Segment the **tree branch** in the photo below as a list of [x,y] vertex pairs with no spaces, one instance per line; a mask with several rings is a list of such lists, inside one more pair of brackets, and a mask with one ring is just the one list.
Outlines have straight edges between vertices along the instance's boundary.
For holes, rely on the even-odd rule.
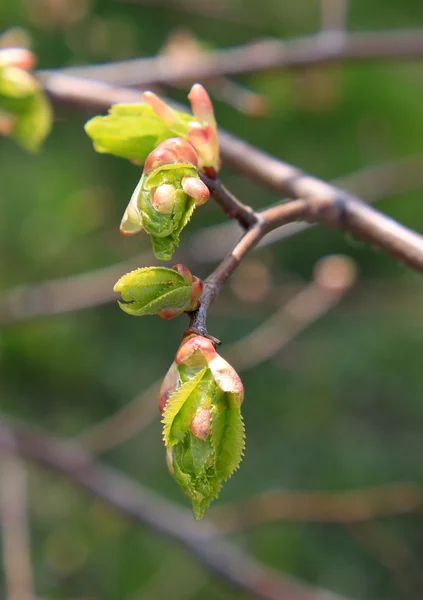
[[31,560],[27,492],[27,474],[25,466],[19,458],[12,456],[1,456],[0,469],[0,518],[2,533],[3,569],[6,585],[8,600],[35,600],[34,586]]
[[341,600],[337,595],[318,589],[314,589],[267,569],[254,559],[248,556],[231,544],[216,537],[214,528],[205,522],[196,523],[185,509],[176,506],[109,467],[96,462],[90,455],[75,444],[46,436],[26,428],[9,424],[3,418],[0,424],[0,449],[7,453],[22,457],[58,472],[130,518],[181,544],[208,569],[238,588],[250,593],[263,600]]
[[[423,271],[423,237],[369,207],[359,199],[348,193],[315,177],[308,175],[297,168],[260,150],[228,133],[219,131],[222,158],[240,172],[282,195],[295,199],[300,198],[310,203],[309,207],[304,209],[304,219],[309,220],[319,220],[329,225],[348,230],[377,246],[412,268]],[[123,88],[114,88],[105,84],[77,79],[63,75],[57,75],[51,80],[43,81],[47,91],[63,99],[77,99],[91,102],[101,94],[100,102],[109,105],[116,101],[133,101],[137,93]]]
[[[79,310],[108,303],[116,298],[112,285],[125,273],[143,264],[151,263],[154,258],[151,251],[147,251],[130,260],[69,277],[53,279],[36,284],[19,286],[3,294],[0,300],[0,324],[5,325],[44,315],[53,315],[74,310]],[[423,157],[415,156],[364,169],[338,180],[336,184],[365,196],[369,201],[373,202],[385,197],[416,191],[423,187]],[[190,236],[186,241],[182,250],[178,251],[177,262],[189,261],[193,267],[220,261],[229,249],[238,231],[237,225],[231,221],[219,225],[205,228]],[[258,247],[266,246],[286,239],[313,226],[305,222],[296,222],[274,231],[259,242]]]
[[[205,81],[223,75],[238,75],[274,69],[296,69],[345,62],[355,62],[385,60],[409,60],[420,59],[423,55],[423,32],[419,29],[413,30],[370,31],[347,34],[341,37],[319,33],[285,41],[274,39],[266,39],[235,47],[212,51],[203,55],[193,57],[192,61],[178,61],[168,56],[149,57],[88,66],[71,67],[60,71],[70,76],[85,77],[119,85],[136,85],[144,88],[149,86],[185,82]],[[45,70],[40,72],[44,76],[54,75],[57,71]]]
[[[307,199],[295,199],[256,213],[257,221],[245,234],[232,251],[228,253],[221,263],[205,281],[200,307],[190,315],[190,327],[207,337],[207,315],[210,306],[218,294],[223,284],[237,267],[245,256],[264,236],[283,225],[297,221],[322,222],[332,227],[352,232],[401,261],[423,273],[423,236],[417,234],[367,205],[357,198],[345,192],[339,192],[336,196],[325,194],[326,188],[331,192],[333,188],[328,184],[319,183],[321,195],[311,196]],[[310,182],[300,176],[299,188],[306,192]],[[312,186],[317,184],[312,182]]]
[[200,171],[199,174],[201,179],[208,187],[213,198],[229,218],[236,219],[241,226],[246,229],[255,225],[258,221],[258,217],[254,210],[241,202],[225,187],[219,178],[212,178]]

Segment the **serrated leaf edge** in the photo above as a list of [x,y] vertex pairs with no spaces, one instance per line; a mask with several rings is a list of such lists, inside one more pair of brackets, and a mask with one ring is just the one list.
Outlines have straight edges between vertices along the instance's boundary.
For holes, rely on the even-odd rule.
[[206,367],[200,371],[191,379],[181,384],[168,399],[163,414],[162,422],[163,426],[163,440],[167,448],[172,447],[176,442],[172,444],[169,439],[172,425],[175,418],[181,409],[187,399],[195,389],[202,379],[207,371],[207,367]]

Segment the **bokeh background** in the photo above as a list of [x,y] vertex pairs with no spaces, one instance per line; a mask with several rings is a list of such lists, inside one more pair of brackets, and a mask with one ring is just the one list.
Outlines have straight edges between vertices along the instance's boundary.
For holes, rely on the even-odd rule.
[[[340,304],[269,359],[242,374],[247,396],[243,407],[247,431],[247,450],[241,469],[225,487],[216,506],[252,498],[268,490],[348,490],[408,481],[423,484],[423,370],[423,286],[420,276],[348,235],[318,227],[252,255],[223,291],[211,313],[209,330],[226,344],[243,338],[312,279],[317,260],[331,254],[344,254],[356,261],[359,279]],[[86,272],[135,257],[149,247],[146,237],[122,238],[117,224],[140,175],[138,169],[125,161],[95,153],[83,129],[89,110],[57,109],[54,128],[40,154],[30,157],[8,140],[0,140],[0,285],[2,293],[19,286]],[[77,436],[123,407],[162,376],[172,360],[186,322],[183,316],[168,323],[155,318],[131,319],[113,302],[87,310],[15,321],[4,311],[0,333],[0,412],[62,436]],[[268,114],[255,119],[216,99],[216,112],[220,125],[281,158],[328,180],[385,162],[423,153],[423,72],[421,62],[393,61],[244,76],[237,81],[267,100]],[[37,597],[46,599],[135,600],[229,599],[245,597],[199,567],[195,560],[174,544],[141,527],[135,527],[59,477],[29,465],[28,501],[31,553]],[[3,0],[0,5],[0,29],[16,28],[13,34],[31,43],[43,69],[157,54],[172,32],[183,26],[210,48],[229,46],[268,36],[286,38],[312,33],[320,27],[320,2],[277,0],[160,0],[152,1],[60,0]],[[270,566],[359,600],[422,599],[423,519],[416,513],[355,525],[276,521],[233,534],[232,539]],[[153,419],[128,441],[104,453],[105,460],[175,502],[189,505],[166,470],[158,417]],[[420,0],[351,0],[347,25],[354,30],[423,27],[423,5]],[[418,231],[423,231],[422,193],[418,190],[384,197],[378,207]],[[244,202],[260,209],[278,198],[226,169],[223,180]],[[225,220],[212,201],[196,214],[188,229],[191,233]],[[185,92],[169,88],[163,91],[181,101]],[[196,275],[207,276],[212,264],[196,267]],[[0,577],[0,598],[7,598],[3,573]]]

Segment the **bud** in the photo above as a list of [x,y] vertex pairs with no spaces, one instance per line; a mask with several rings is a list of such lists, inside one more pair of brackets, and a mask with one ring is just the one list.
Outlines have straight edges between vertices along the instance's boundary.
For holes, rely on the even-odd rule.
[[159,260],[169,260],[179,242],[179,237],[182,230],[188,222],[195,208],[208,200],[209,190],[200,179],[197,172],[197,156],[194,149],[189,142],[180,138],[171,138],[158,145],[156,149],[151,152],[145,163],[142,177],[134,192],[122,219],[120,228],[122,233],[126,235],[131,235],[143,229],[151,236],[154,253]]
[[197,121],[201,124],[209,124],[215,129],[217,128],[212,102],[206,90],[202,85],[197,83],[193,85],[188,96],[192,109],[194,115]]
[[159,395],[159,409],[163,416],[163,436],[167,451],[166,458],[171,473],[186,495],[191,499],[195,516],[198,520],[203,517],[206,508],[218,494],[224,481],[229,478],[238,467],[242,458],[245,444],[244,426],[240,410],[244,394],[242,383],[236,372],[217,352],[211,340],[188,329],[177,352],[175,359],[164,380]]
[[176,190],[174,186],[170,184],[164,184],[152,189],[151,195],[151,199],[152,205],[155,209],[155,210],[161,214],[169,214],[173,211],[175,204],[177,195],[176,194]]
[[9,66],[16,67],[23,70],[28,71],[32,70],[36,63],[36,58],[34,54],[29,50],[25,48],[17,48],[6,48],[0,49],[0,67]]
[[216,122],[212,102],[205,88],[200,84],[194,84],[188,96],[195,120],[191,119],[188,124],[182,117],[182,113],[173,109],[152,92],[144,92],[143,97],[144,101],[150,106],[158,117],[177,135],[189,140],[198,155],[198,162],[201,169],[215,173],[219,171],[220,165],[219,148]]
[[171,319],[184,312],[195,310],[198,306],[203,287],[202,281],[191,274],[189,270],[183,265],[178,264],[171,269],[163,267],[156,267],[140,268],[125,275],[114,285],[114,291],[121,294],[122,300],[119,304],[123,311],[135,316],[157,315],[164,319]]
[[197,122],[193,124],[188,133],[188,139],[195,149],[199,157],[199,167],[209,173],[217,173],[221,167],[219,152],[219,146],[216,122],[212,102],[205,88],[200,84],[195,84],[191,89],[188,97],[190,101],[193,113]]
[[[205,89],[197,83],[192,89],[189,96],[194,115],[175,110],[154,93],[147,90],[142,96],[144,103],[117,104],[111,107],[108,115],[95,117],[86,123],[85,128],[86,132],[93,141],[96,151],[126,158],[138,164],[144,163],[152,152],[163,142],[175,136],[183,141],[191,141],[190,156],[179,157],[178,161],[190,163],[210,174],[216,174],[220,167],[219,148],[216,123],[211,101]],[[163,151],[159,159],[160,164],[174,162],[167,154],[167,149]],[[155,162],[158,155],[154,155],[146,166],[146,172],[158,167]]]
[[197,207],[205,203],[206,203],[209,198],[210,192],[206,185],[197,177],[184,177],[181,181],[182,188],[187,195],[191,197],[195,200]]
[[0,109],[1,121],[0,134],[8,135],[28,151],[36,151],[50,130],[52,117],[48,101],[39,83],[28,71],[33,66],[34,56],[27,50],[16,48],[0,50]]

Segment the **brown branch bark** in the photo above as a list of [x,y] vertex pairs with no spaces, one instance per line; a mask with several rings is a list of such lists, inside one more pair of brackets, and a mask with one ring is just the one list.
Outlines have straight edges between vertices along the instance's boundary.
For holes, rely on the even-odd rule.
[[[113,285],[125,273],[143,264],[151,263],[155,260],[150,250],[133,259],[70,277],[53,279],[36,284],[19,286],[5,293],[0,299],[0,325],[11,324],[39,316],[60,314],[68,311],[79,310],[112,302],[116,296],[113,291]],[[384,197],[416,191],[423,187],[423,157],[415,156],[364,169],[338,180],[337,185],[363,195],[372,203]],[[231,221],[216,226],[205,228],[189,237],[185,242],[183,248],[176,256],[177,262],[190,261],[190,265],[194,267],[216,262],[222,259],[239,233],[237,225]],[[259,242],[258,246],[263,247],[286,239],[310,228],[311,224],[304,222],[296,222],[275,230]]]
[[[196,330],[202,335],[208,336],[207,325],[207,315],[210,306],[218,294],[223,284],[230,276],[250,250],[257,245],[264,236],[283,225],[297,221],[322,222],[330,226],[352,232],[417,270],[423,273],[423,236],[412,231],[367,205],[357,198],[345,192],[337,192],[337,196],[331,195],[336,188],[309,177],[303,178],[300,174],[298,191],[302,189],[307,194],[308,188],[319,185],[321,195],[311,196],[307,199],[298,198],[270,208],[256,214],[257,221],[245,234],[232,251],[228,253],[221,263],[205,281],[200,307],[191,314],[190,327]],[[292,192],[297,188],[293,182]]]
[[[281,195],[296,199],[300,198],[308,202],[309,206],[304,209],[303,219],[322,221],[330,226],[348,230],[378,247],[413,268],[423,272],[423,237],[369,207],[359,199],[348,193],[315,177],[308,175],[297,168],[260,150],[228,133],[219,131],[222,157],[232,166],[242,173]],[[77,79],[63,75],[57,75],[43,82],[47,91],[60,98],[91,102],[97,98],[102,106],[109,106],[112,102],[134,101],[138,93],[122,88],[114,88],[105,84]]]
[[27,474],[25,466],[19,458],[12,456],[0,456],[0,517],[2,537],[3,570],[7,593],[7,600],[35,600],[34,586],[31,560],[29,526],[27,492]]
[[22,457],[58,472],[133,520],[179,543],[208,569],[236,587],[264,600],[341,600],[337,595],[320,589],[308,587],[292,579],[281,575],[267,568],[232,545],[216,537],[214,528],[205,522],[196,523],[186,510],[173,504],[113,469],[97,462],[80,447],[72,443],[32,431],[27,428],[9,424],[3,418],[0,424],[0,449],[9,454]]
[[[201,56],[195,56],[191,62],[175,60],[166,56],[133,59],[111,63],[68,68],[61,71],[68,75],[99,80],[117,85],[136,85],[144,88],[148,86],[184,82],[204,81],[223,75],[239,75],[260,71],[280,69],[295,69],[346,62],[355,62],[385,60],[409,60],[420,59],[423,55],[423,32],[419,29],[413,30],[373,31],[353,33],[340,37],[321,33],[285,41],[274,39],[266,39],[240,46],[210,52]],[[41,71],[43,75],[53,75],[56,71]]]

